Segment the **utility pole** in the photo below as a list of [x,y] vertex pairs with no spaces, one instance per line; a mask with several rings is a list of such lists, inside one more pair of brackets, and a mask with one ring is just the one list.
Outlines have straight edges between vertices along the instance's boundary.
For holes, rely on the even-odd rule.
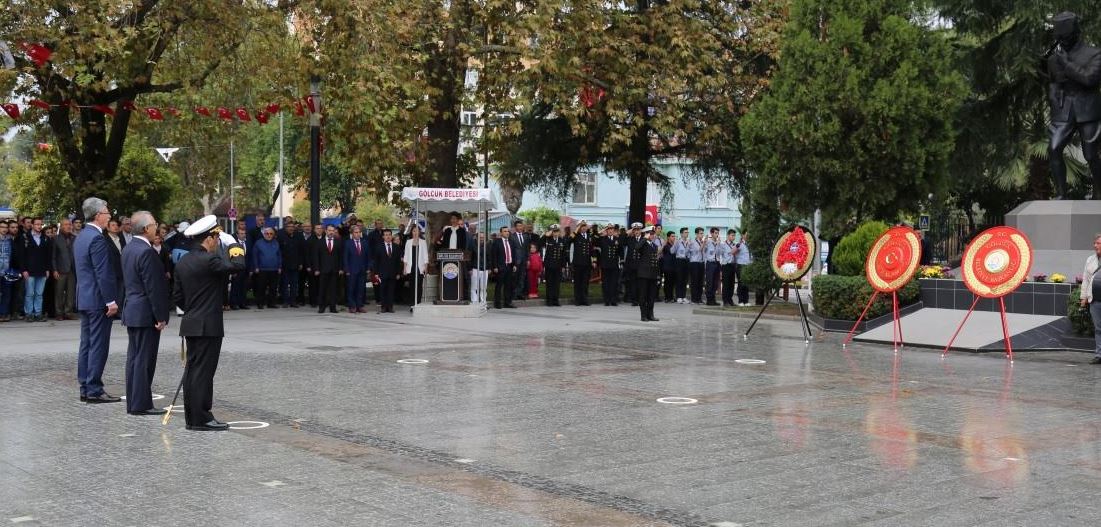
[[320,79],[316,74],[310,77],[310,95],[313,105],[310,117],[310,190],[311,212],[311,223],[317,225],[321,223],[320,208],[320,180],[321,112]]
[[285,183],[284,170],[284,115],[282,111],[279,114],[279,158],[278,162],[279,184],[278,188],[279,194],[278,198],[280,206],[279,208],[280,224],[282,227],[283,218],[285,218],[284,203],[284,187]]

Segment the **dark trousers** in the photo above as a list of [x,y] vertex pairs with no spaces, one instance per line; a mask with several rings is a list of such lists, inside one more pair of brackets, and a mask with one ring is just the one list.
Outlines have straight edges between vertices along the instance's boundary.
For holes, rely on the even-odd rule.
[[546,305],[551,306],[560,305],[560,289],[562,277],[562,270],[560,267],[552,268],[548,267],[544,269],[544,278],[546,282]]
[[186,425],[202,425],[215,419],[211,412],[213,396],[213,380],[218,364],[223,337],[185,337],[186,343],[187,362],[183,385]]
[[308,299],[307,297],[307,293],[310,289],[309,284],[312,273],[296,271],[298,278],[296,301],[299,304],[306,304]]
[[590,275],[591,277],[591,265],[587,262],[580,264],[573,265],[574,301],[576,305],[585,305],[589,303],[588,294]]
[[691,283],[691,301],[695,303],[702,303],[704,278],[704,271],[705,267],[703,262],[690,262],[689,267]]
[[729,264],[721,265],[722,289],[722,299],[724,305],[732,305],[734,302],[733,298],[735,289],[735,264],[731,263]]
[[393,309],[397,284],[397,278],[385,278],[381,279],[377,289],[379,293],[379,298],[380,308],[385,311]]
[[128,327],[127,331],[129,340],[126,363],[126,404],[128,412],[148,410],[153,408],[153,403],[151,389],[152,382],[155,372],[161,332],[152,327]]
[[78,378],[81,394],[91,397],[98,396],[104,392],[102,379],[102,375],[108,356],[112,320],[107,317],[105,308],[80,312],[81,325],[78,358]]
[[678,278],[675,269],[671,269],[663,271],[663,281],[662,285],[663,289],[662,294],[664,301],[671,302],[680,297],[676,295],[675,290],[678,283]]
[[[514,279],[515,299],[522,300],[526,300],[528,292],[528,285],[524,279],[520,279],[518,280]],[[517,264],[517,268],[514,274],[519,277],[527,277],[528,262],[526,260]]]
[[230,284],[229,305],[237,307],[241,307],[245,306],[247,301],[246,294],[248,279],[248,273],[244,270],[231,275]]
[[365,270],[360,272],[347,274],[347,305],[350,310],[358,309],[364,307],[366,299],[366,283]]
[[280,280],[279,272],[274,270],[261,270],[255,276],[256,288],[255,292],[256,302],[258,306],[274,306],[278,301],[278,288]]
[[507,265],[503,268],[501,268],[497,275],[497,279],[494,289],[495,293],[494,300],[494,307],[499,309],[504,305],[512,305],[516,287],[515,282],[515,272]]
[[623,270],[624,278],[623,276],[624,288],[624,300],[634,303],[638,303],[638,301],[635,289],[637,277],[637,270],[634,268],[627,268]]
[[423,298],[423,294],[425,278],[425,274],[410,274],[405,277],[408,283],[407,286],[410,292],[409,296],[411,305],[420,302]]
[[610,305],[617,304],[619,300],[618,292],[619,286],[620,270],[616,267],[610,267],[608,268],[602,268],[602,292],[605,305]]
[[25,280],[21,279],[12,284],[11,293],[13,299],[11,305],[11,313],[14,315],[24,315],[25,297]]
[[338,286],[338,272],[330,272],[328,273],[321,273],[318,277],[318,299],[317,297],[318,306],[322,308],[329,307],[335,309]]
[[635,282],[636,285],[635,289],[638,296],[638,304],[640,308],[641,318],[644,320],[654,318],[654,305],[657,295],[657,280],[653,278],[637,278]]
[[12,286],[12,283],[0,278],[0,317],[7,316],[11,312],[12,298],[11,290]]
[[689,263],[687,259],[682,259],[678,258],[675,262],[676,285],[675,290],[675,297],[678,299],[687,298],[687,287],[689,280],[690,273],[689,270]]
[[289,304],[298,303],[299,293],[300,274],[298,270],[284,270],[281,277],[280,293],[284,304]]
[[705,263],[706,283],[706,294],[708,303],[715,303],[718,290],[721,279],[721,265],[716,261],[715,261]]
[[311,306],[317,306],[319,299],[319,286],[320,280],[318,276],[310,272],[308,278],[308,301]]
[[739,264],[735,264],[734,268],[735,278],[737,282],[737,291],[738,303],[749,303],[749,289],[743,278],[744,265]]

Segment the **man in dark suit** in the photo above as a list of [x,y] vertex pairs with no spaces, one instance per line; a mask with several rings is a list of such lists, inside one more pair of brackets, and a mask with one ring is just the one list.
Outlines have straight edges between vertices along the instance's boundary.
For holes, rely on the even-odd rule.
[[279,242],[281,247],[282,261],[282,282],[280,286],[281,294],[284,307],[298,307],[299,289],[300,281],[299,274],[304,268],[305,240],[301,233],[297,232],[293,217],[288,216],[284,220],[284,230],[280,232]]
[[379,290],[380,313],[393,313],[393,305],[397,280],[402,271],[401,259],[403,254],[393,240],[392,232],[388,229],[383,229],[383,240],[376,253],[370,261],[371,270],[376,276],[376,286]]
[[[245,252],[232,236],[219,232],[215,215],[197,220],[184,234],[194,239],[193,250],[178,262],[174,279],[173,301],[184,313],[181,319],[180,335],[186,339],[187,361],[183,384],[186,427],[190,430],[219,431],[228,429],[228,425],[215,419],[211,412],[213,393],[213,378],[217,368],[224,332],[222,301],[228,273],[246,269]],[[219,245],[227,246],[224,250]]]
[[122,312],[122,322],[127,328],[129,342],[126,365],[126,399],[127,413],[131,415],[161,415],[165,410],[153,408],[151,386],[156,367],[161,331],[166,327],[169,315],[169,294],[162,261],[153,248],[150,240],[156,236],[157,224],[152,214],[146,211],[139,211],[132,216],[131,223],[134,236],[123,250],[122,261],[125,293],[128,299],[124,304]]
[[336,302],[339,278],[344,273],[342,263],[343,245],[337,234],[337,228],[330,224],[326,229],[325,237],[315,243],[313,261],[314,274],[318,279],[319,288],[318,303],[318,313],[324,313],[325,307],[329,307],[331,313],[337,313]]
[[517,257],[516,263],[515,275],[521,278],[515,279],[515,299],[519,300],[523,300],[527,299],[527,284],[524,278],[527,274],[528,261],[530,252],[530,245],[536,240],[533,234],[526,231],[525,223],[521,220],[514,221],[514,229],[510,236],[509,240],[515,247]]
[[584,221],[580,221],[577,232],[570,237],[570,245],[572,249],[572,266],[574,290],[574,300],[576,306],[589,306],[588,291],[591,272],[595,265],[592,257],[594,252],[593,247],[594,243],[589,231],[588,224]]
[[319,278],[315,273],[316,267],[315,256],[321,244],[325,237],[323,225],[313,225],[312,231],[308,233],[305,242],[306,255],[305,260],[307,280],[308,297],[307,299],[310,305],[316,307],[324,305],[319,303]]
[[654,237],[654,226],[649,226],[642,230],[644,237],[637,245],[637,272],[635,278],[637,282],[635,289],[637,303],[640,308],[641,321],[658,321],[654,315],[654,306],[657,296],[657,282],[660,275],[660,264],[659,260],[660,252],[659,243]]
[[568,246],[566,241],[561,238],[559,224],[552,224],[542,242],[544,273],[546,284],[546,305],[560,307],[560,287],[562,271],[567,265]]
[[508,308],[514,308],[513,301],[515,289],[515,282],[518,269],[519,248],[516,241],[511,237],[508,226],[503,226],[497,239],[493,242],[489,255],[493,273],[496,277],[494,304],[495,309]]
[[624,291],[624,300],[631,302],[633,306],[638,306],[638,301],[635,290],[638,263],[638,250],[644,240],[640,231],[644,226],[639,222],[635,222],[631,224],[628,236],[620,239],[624,249],[624,265],[623,269]]
[[620,270],[621,241],[612,224],[608,224],[605,228],[605,235],[597,242],[598,254],[598,260],[602,275],[602,291],[605,306],[618,306],[618,301]]
[[63,218],[59,224],[59,233],[53,241],[52,270],[55,283],[55,303],[56,317],[59,321],[72,319],[70,315],[74,308],[75,300],[75,277],[73,273],[74,264],[73,245],[75,238],[72,232],[72,222],[67,218]]
[[366,299],[366,283],[369,266],[369,251],[365,241],[362,237],[362,228],[358,225],[353,225],[350,232],[351,238],[344,246],[343,267],[347,282],[347,299],[348,313],[367,313],[364,308]]
[[81,321],[77,374],[80,385],[80,399],[90,403],[106,403],[119,402],[120,398],[112,396],[103,390],[102,374],[108,355],[112,318],[117,312],[122,290],[121,277],[117,274],[111,258],[115,248],[103,234],[111,215],[104,200],[91,196],[83,202],[82,211],[86,219],[86,225],[74,244],[75,270],[79,285],[76,305]]

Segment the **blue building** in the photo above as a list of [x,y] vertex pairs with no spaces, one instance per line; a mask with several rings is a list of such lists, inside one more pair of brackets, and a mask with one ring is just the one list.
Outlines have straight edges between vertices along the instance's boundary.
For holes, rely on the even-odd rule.
[[[671,195],[664,201],[661,190],[657,184],[651,183],[647,193],[647,209],[657,209],[664,230],[676,230],[684,226],[694,231],[694,227],[718,227],[725,233],[726,228],[740,228],[739,198],[722,191],[710,191],[705,184],[686,176],[691,161],[684,159],[655,160],[655,167],[672,181]],[[543,206],[557,210],[576,221],[584,220],[591,224],[595,222],[603,225],[607,223],[626,224],[629,204],[629,184],[599,167],[594,167],[581,173],[569,199],[563,201],[551,196],[543,196],[533,191],[525,192],[520,211]],[[499,197],[501,191],[494,180],[491,185]],[[502,204],[499,211],[506,210]]]

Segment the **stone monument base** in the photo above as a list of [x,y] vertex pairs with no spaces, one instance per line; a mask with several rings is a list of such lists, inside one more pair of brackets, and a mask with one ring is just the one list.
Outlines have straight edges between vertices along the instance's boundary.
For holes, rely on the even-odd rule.
[[1055,272],[1067,276],[1067,281],[1073,283],[1075,277],[1081,274],[1087,257],[1094,253],[1092,247],[1094,235],[1101,232],[1101,200],[1026,201],[1006,215],[1005,225],[1017,228],[1028,236],[1033,248],[1034,257],[1029,277],[1039,274],[1050,276]]

